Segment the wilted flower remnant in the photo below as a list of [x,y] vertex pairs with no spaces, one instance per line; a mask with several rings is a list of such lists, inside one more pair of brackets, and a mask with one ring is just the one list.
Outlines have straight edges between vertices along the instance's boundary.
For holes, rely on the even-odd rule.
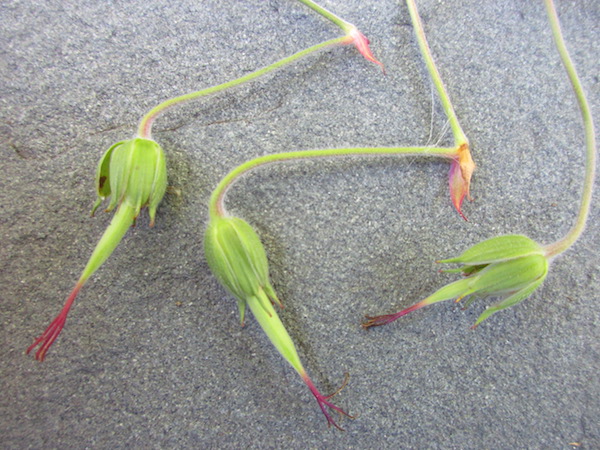
[[349,44],[353,44],[363,57],[369,61],[374,63],[380,66],[383,72],[385,73],[385,69],[382,63],[375,58],[370,48],[370,43],[369,39],[352,24],[348,24],[346,31],[347,33],[346,38],[342,43]]
[[462,211],[462,204],[465,197],[471,200],[470,191],[470,186],[471,178],[475,168],[475,164],[470,153],[468,143],[465,142],[461,145],[457,146],[455,155],[453,155],[449,175],[449,183],[451,199],[453,204],[457,211],[463,219],[467,220]]
[[312,0],[298,0],[339,27],[345,34],[345,36],[341,43],[354,45],[364,58],[380,66],[383,72],[385,73],[383,64],[375,58],[369,46],[370,43],[367,37],[354,25],[346,21],[327,9],[321,6]]
[[164,195],[167,183],[165,157],[162,149],[155,141],[148,139],[137,138],[117,143],[108,149],[98,164],[96,179],[96,186],[98,197],[92,211],[92,215],[106,197],[112,197],[106,211],[110,211],[117,207],[114,217],[98,243],[73,290],[68,297],[62,310],[39,338],[27,349],[27,354],[40,344],[35,356],[41,362],[63,328],[69,311],[80,290],[89,278],[105,261],[112,253],[130,226],[134,224],[137,217],[143,207],[148,207],[151,222],[153,226],[157,207]]

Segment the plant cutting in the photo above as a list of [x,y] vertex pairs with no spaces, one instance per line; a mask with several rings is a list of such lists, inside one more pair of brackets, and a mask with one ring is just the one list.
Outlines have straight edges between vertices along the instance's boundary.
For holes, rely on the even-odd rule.
[[[462,211],[462,205],[465,197],[471,200],[470,189],[471,179],[476,166],[471,156],[469,142],[459,122],[453,106],[435,63],[423,29],[422,23],[414,2],[409,2],[410,15],[413,22],[419,47],[434,85],[436,89],[453,134],[454,142],[454,147],[425,149],[413,148],[414,154],[424,154],[443,157],[449,160],[451,164],[449,175],[449,186],[452,203],[461,217],[466,221],[466,217]],[[381,64],[373,59],[368,46],[369,42],[367,38],[358,31],[355,26],[345,21],[326,9],[320,6],[311,0],[299,0],[341,28],[346,34],[349,42],[353,42],[366,59]],[[382,148],[381,154],[387,154],[387,149]],[[355,149],[356,154],[364,152],[360,149]]]
[[42,334],[27,348],[27,354],[39,346],[35,354],[36,360],[43,361],[48,351],[63,329],[69,312],[82,287],[114,251],[130,226],[134,225],[141,209],[148,206],[151,227],[154,223],[156,210],[165,193],[167,183],[165,156],[159,144],[152,139],[152,126],[155,120],[160,114],[177,105],[223,91],[253,80],[309,55],[331,47],[353,43],[366,58],[375,63],[381,65],[373,56],[368,46],[368,40],[352,25],[348,30],[349,35],[328,40],[310,47],[265,67],[231,81],[164,101],[149,111],[139,123],[137,137],[118,142],[109,148],[100,160],[96,173],[96,188],[98,197],[93,207],[92,216],[105,198],[111,197],[107,212],[117,207],[116,212],[110,224],[100,239],[74,288],[67,298],[61,311]]
[[416,155],[424,152],[437,156],[452,155],[453,149],[421,147],[393,148],[359,148],[312,150],[289,152],[267,155],[253,159],[237,167],[224,177],[212,193],[209,205],[209,222],[204,237],[205,256],[210,269],[220,282],[237,300],[241,323],[244,324],[246,307],[248,306],[270,340],[279,352],[298,373],[309,388],[329,424],[341,429],[328,412],[327,408],[334,410],[346,416],[350,415],[329,401],[332,396],[325,396],[319,392],[303,367],[293,342],[272,305],[281,303],[269,280],[269,271],[266,253],[258,235],[248,223],[241,219],[229,215],[224,207],[225,194],[234,182],[249,171],[266,164],[296,160],[349,155],[388,154]]
[[[470,155],[468,141],[460,125],[432,57],[423,32],[419,36],[420,47],[450,123],[455,139],[455,147],[361,147],[284,152],[257,157],[240,165],[225,176],[212,193],[209,206],[209,221],[204,239],[205,253],[208,264],[215,276],[237,300],[241,323],[244,324],[246,307],[249,306],[257,320],[277,350],[299,374],[312,392],[329,424],[340,428],[328,412],[328,408],[350,417],[347,413],[329,401],[332,396],[325,396],[318,391],[303,367],[292,340],[272,305],[281,303],[269,281],[267,257],[259,237],[248,223],[227,213],[224,203],[226,193],[233,183],[243,175],[263,165],[287,161],[346,156],[387,155],[400,155],[441,157],[451,161],[450,187],[453,204],[461,216],[466,220],[461,210],[462,200],[468,195],[471,176],[475,166]],[[309,0],[300,0],[337,24],[350,35],[356,35],[356,28]]]
[[[585,174],[579,210],[575,223],[562,239],[547,245],[542,245],[525,236],[519,235],[505,235],[489,239],[473,246],[457,257],[439,261],[441,263],[461,263],[461,268],[449,270],[446,272],[462,272],[464,278],[447,285],[423,300],[397,313],[377,316],[368,316],[362,327],[367,328],[388,324],[409,313],[428,305],[445,300],[468,298],[465,307],[477,297],[499,297],[500,301],[486,309],[475,322],[473,328],[497,312],[520,303],[527,298],[542,284],[548,273],[550,262],[556,257],[572,247],[582,234],[588,217],[592,195],[596,161],[596,149],[594,125],[589,106],[579,79],[564,42],[557,14],[552,0],[544,0],[555,44],[572,86],[581,112],[585,130],[586,148]],[[412,15],[419,16],[413,0],[407,0]]]
[[294,344],[272,305],[276,303],[281,306],[281,302],[270,283],[267,256],[257,234],[248,223],[241,219],[228,214],[224,205],[225,195],[234,182],[246,173],[263,165],[287,161],[351,155],[426,155],[452,158],[455,153],[454,148],[418,147],[388,147],[372,148],[366,147],[285,152],[262,156],[243,163],[225,176],[212,193],[209,205],[209,222],[204,237],[205,254],[209,267],[218,280],[237,300],[241,323],[244,324],[246,307],[249,306],[253,314],[277,350],[299,374],[312,392],[329,424],[341,429],[326,409],[329,408],[349,417],[351,416],[328,400],[333,396],[325,396],[318,391],[302,365]]
[[456,148],[434,147],[363,147],[285,152],[258,157],[242,164],[227,174],[212,193],[209,205],[209,222],[204,238],[205,255],[211,271],[221,283],[237,300],[241,323],[244,324],[246,307],[249,306],[253,314],[277,350],[299,374],[312,392],[329,424],[341,429],[326,410],[329,408],[349,417],[351,416],[328,400],[333,396],[325,396],[319,392],[303,367],[293,343],[290,337],[272,305],[281,303],[269,281],[267,257],[259,237],[249,224],[240,218],[229,216],[224,205],[225,195],[232,184],[243,175],[263,165],[288,161],[341,156],[390,155],[424,155],[451,158],[455,158]]
[[162,148],[152,139],[137,138],[117,143],[108,149],[99,162],[96,174],[96,186],[98,197],[92,211],[92,215],[106,197],[112,197],[106,211],[110,211],[117,207],[116,213],[95,248],[79,279],[66,301],[60,313],[25,352],[29,353],[39,345],[35,354],[36,360],[43,361],[47,352],[64,327],[69,311],[80,290],[90,277],[106,260],[112,253],[127,231],[135,222],[142,207],[148,207],[151,227],[153,225],[157,208],[165,193],[167,182],[165,157]]

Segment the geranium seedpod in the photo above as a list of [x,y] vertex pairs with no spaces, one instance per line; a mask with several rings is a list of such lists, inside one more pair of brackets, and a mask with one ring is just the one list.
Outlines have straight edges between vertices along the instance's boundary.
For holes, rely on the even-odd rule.
[[99,162],[96,175],[96,188],[98,197],[92,210],[92,215],[106,197],[112,196],[107,211],[117,209],[110,224],[99,241],[73,290],[67,299],[62,310],[41,336],[27,349],[27,353],[37,346],[41,345],[36,354],[36,359],[42,361],[50,347],[63,329],[69,311],[81,288],[89,278],[104,262],[112,253],[130,226],[134,224],[142,208],[148,206],[151,223],[153,225],[157,206],[164,196],[167,181],[165,160],[163,150],[155,141],[148,139],[137,138],[119,142],[108,149]]
[[[366,328],[387,324],[413,311],[434,303],[455,298],[459,301],[467,296],[478,296],[482,297],[495,296],[503,298],[500,302],[487,308],[480,316],[474,325],[476,326],[496,312],[516,304],[530,296],[543,282],[548,272],[549,264],[543,247],[534,241],[522,235],[505,235],[486,240],[473,246],[457,257],[439,261],[443,263],[462,263],[462,268],[446,270],[448,272],[461,272],[466,277],[449,284],[415,305],[394,314],[371,317],[362,325]],[[473,300],[469,299],[467,304]]]
[[309,388],[330,425],[340,429],[327,410],[329,408],[349,417],[347,413],[329,401],[332,396],[325,396],[319,392],[303,367],[295,346],[285,327],[273,307],[272,303],[281,304],[269,280],[268,262],[264,248],[258,236],[249,224],[240,218],[218,215],[213,215],[205,233],[204,246],[207,262],[214,275],[237,299],[240,313],[240,319],[243,325],[246,306],[247,304],[265,333],[279,352],[298,373]]

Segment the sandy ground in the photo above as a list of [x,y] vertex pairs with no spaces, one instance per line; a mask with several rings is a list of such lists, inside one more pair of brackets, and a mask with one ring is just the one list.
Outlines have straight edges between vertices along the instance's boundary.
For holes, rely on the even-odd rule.
[[[452,137],[417,48],[406,6],[396,0],[323,0],[323,4],[357,26],[371,39],[373,52],[386,66],[387,76],[348,46],[309,57],[258,81],[169,112],[156,122],[154,136],[167,153],[170,185],[181,193],[166,195],[152,230],[145,215],[80,293],[64,331],[42,364],[23,352],[57,314],[111,215],[88,216],[95,196],[93,181],[97,160],[112,143],[133,136],[142,114],[164,99],[236,78],[309,46],[341,34],[337,28],[295,0],[217,0],[165,2],[26,1],[7,0],[0,3],[0,140],[0,207],[1,359],[0,442],[3,448],[565,448],[600,448],[600,255],[600,210],[595,197],[586,234],[572,249],[554,261],[544,286],[520,306],[495,315],[473,332],[469,328],[491,300],[479,300],[466,310],[451,302],[431,306],[386,327],[364,332],[359,325],[364,315],[392,312],[418,301],[455,277],[439,273],[434,260],[453,256],[482,239],[504,233],[522,233],[545,244],[560,238],[574,221],[582,185],[584,145],[580,113],[553,44],[542,1],[418,1],[431,47],[478,165],[464,222],[452,208],[448,195],[446,162],[409,157],[379,157],[282,164],[262,168],[237,183],[228,194],[227,208],[256,227],[269,255],[273,283],[286,306],[281,315],[312,378],[324,392],[334,391],[348,371],[350,383],[334,400],[357,418],[339,421],[346,431],[330,430],[306,387],[268,341],[252,317],[240,328],[235,302],[211,275],[203,256],[202,240],[210,192],[229,170],[251,157],[283,151],[337,147],[451,144]],[[565,36],[596,118],[600,121],[600,2],[579,0],[557,2]]]

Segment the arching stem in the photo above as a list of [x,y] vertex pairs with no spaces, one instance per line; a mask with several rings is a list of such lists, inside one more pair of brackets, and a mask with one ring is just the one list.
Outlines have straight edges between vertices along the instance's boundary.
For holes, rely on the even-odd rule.
[[223,202],[227,190],[238,178],[251,170],[266,164],[296,160],[340,156],[392,155],[397,154],[442,157],[452,159],[456,157],[457,150],[454,148],[436,147],[365,147],[363,148],[348,148],[300,151],[294,152],[286,152],[262,156],[246,162],[229,172],[221,181],[211,195],[209,206],[209,211],[211,218],[218,216],[224,216],[226,213]]
[[438,70],[434,62],[423,27],[421,19],[419,15],[415,0],[407,0],[407,4],[421,53],[425,61],[426,65],[439,96],[444,110],[448,118],[453,134],[456,146],[459,147],[469,143],[465,135],[458,121],[456,114]]
[[556,46],[573,88],[578,102],[585,128],[586,150],[585,175],[579,211],[575,223],[563,238],[545,247],[547,257],[553,257],[567,250],[578,240],[584,230],[589,213],[595,176],[596,158],[596,146],[594,125],[589,106],[575,68],[565,45],[553,0],[544,0]]
[[345,44],[347,37],[340,37],[320,43],[303,50],[281,60],[236,79],[211,87],[173,98],[161,103],[148,112],[142,119],[138,127],[138,136],[144,138],[151,139],[151,131],[154,120],[162,113],[173,106],[205,96],[217,93],[226,89],[234,87],[262,76],[315,52],[337,45]]

